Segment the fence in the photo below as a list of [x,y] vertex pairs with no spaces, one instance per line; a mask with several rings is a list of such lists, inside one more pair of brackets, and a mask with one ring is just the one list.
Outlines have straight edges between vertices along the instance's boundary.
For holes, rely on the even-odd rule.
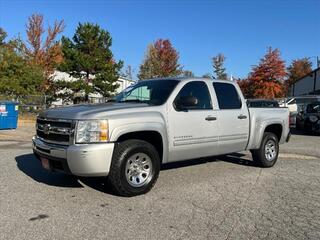
[[0,95],[0,101],[13,101],[18,103],[19,105],[19,112],[22,114],[29,113],[33,113],[35,114],[47,108],[47,96],[36,95],[32,95],[20,97],[13,96],[7,95]]

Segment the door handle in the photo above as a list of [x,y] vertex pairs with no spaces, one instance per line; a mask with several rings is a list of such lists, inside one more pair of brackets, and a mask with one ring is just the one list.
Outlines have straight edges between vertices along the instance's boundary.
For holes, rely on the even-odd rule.
[[208,121],[213,121],[217,120],[217,118],[212,116],[208,116],[204,119]]
[[238,117],[238,119],[246,119],[248,117],[246,115],[240,114]]

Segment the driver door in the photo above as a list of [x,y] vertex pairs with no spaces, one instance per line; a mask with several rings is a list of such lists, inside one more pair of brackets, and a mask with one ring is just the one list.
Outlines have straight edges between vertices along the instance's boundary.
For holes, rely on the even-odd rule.
[[[218,126],[217,111],[213,109],[211,98],[207,83],[203,81],[192,81],[186,83],[180,90],[176,96],[172,104],[169,104],[168,115],[169,127],[168,131],[169,139],[169,150],[170,152],[169,161],[177,161],[213,155],[218,152]],[[178,103],[182,99],[190,97],[197,100],[194,106],[192,106],[181,108]]]

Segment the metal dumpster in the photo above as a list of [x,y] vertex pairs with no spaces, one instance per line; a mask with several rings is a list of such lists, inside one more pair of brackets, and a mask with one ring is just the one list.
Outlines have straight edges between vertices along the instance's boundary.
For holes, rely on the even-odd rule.
[[15,129],[17,128],[18,114],[18,103],[9,101],[0,101],[0,130],[3,129]]

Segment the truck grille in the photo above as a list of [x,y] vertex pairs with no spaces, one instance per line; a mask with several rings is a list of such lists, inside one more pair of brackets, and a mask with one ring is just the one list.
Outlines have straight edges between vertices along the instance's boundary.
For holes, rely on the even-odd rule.
[[52,119],[45,119],[39,118],[38,117],[36,126],[37,136],[43,140],[49,143],[52,143],[64,145],[69,145],[70,143],[70,139],[72,135],[73,131],[73,126],[72,121],[68,120]]

